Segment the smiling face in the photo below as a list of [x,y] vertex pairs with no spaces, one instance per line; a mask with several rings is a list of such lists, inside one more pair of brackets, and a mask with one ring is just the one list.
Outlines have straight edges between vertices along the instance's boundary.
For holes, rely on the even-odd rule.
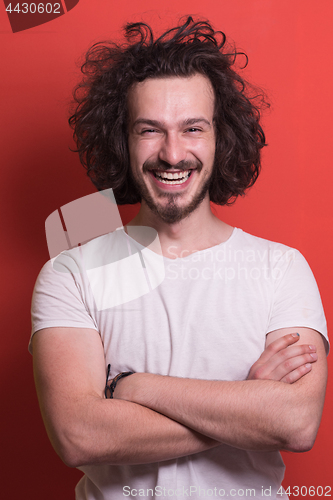
[[129,118],[129,150],[132,174],[142,199],[142,205],[146,205],[151,211],[165,222],[170,223],[178,222],[199,207],[204,199],[208,200],[208,191],[213,167],[215,151],[215,135],[213,123],[214,105],[214,92],[209,80],[202,75],[198,74],[187,78],[179,77],[152,78],[136,84],[130,91],[128,96]]

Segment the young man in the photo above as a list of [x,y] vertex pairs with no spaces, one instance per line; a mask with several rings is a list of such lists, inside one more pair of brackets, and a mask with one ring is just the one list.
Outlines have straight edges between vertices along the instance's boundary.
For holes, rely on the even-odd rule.
[[[123,47],[94,45],[82,69],[87,76],[77,91],[78,106],[70,121],[74,127],[81,158],[98,189],[113,188],[118,203],[141,203],[140,211],[127,227],[63,254],[56,270],[50,261],[43,269],[36,284],[33,303],[33,348],[36,385],[45,424],[53,446],[65,463],[86,472],[76,489],[76,499],[114,499],[137,496],[155,498],[221,496],[284,498],[281,486],[284,467],[278,450],[305,451],[312,447],[320,422],[326,383],[326,324],[317,287],[308,265],[297,251],[247,234],[220,221],[211,211],[210,201],[221,204],[229,203],[257,180],[260,164],[260,151],[266,141],[259,123],[259,110],[245,92],[243,80],[233,70],[234,55],[226,47],[224,34],[214,32],[209,24],[188,19],[182,26],[174,28],[155,41],[148,25],[138,23],[127,27],[129,43]],[[113,286],[136,287],[136,279],[117,273],[118,284],[110,280],[109,267],[98,265],[102,272],[93,275],[85,264],[86,255],[104,255],[109,264],[113,254],[126,247],[140,255],[145,275],[152,284],[161,258],[166,272],[163,281],[138,297],[112,305],[107,301]],[[139,240],[141,227],[153,228],[158,234],[162,258],[156,247],[147,249]],[[105,376],[108,363],[112,371],[105,389]],[[97,275],[99,295],[95,293]]]

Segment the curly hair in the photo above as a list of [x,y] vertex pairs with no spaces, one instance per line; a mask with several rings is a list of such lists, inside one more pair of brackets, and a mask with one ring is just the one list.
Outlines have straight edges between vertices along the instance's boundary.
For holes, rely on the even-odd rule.
[[132,85],[148,78],[171,77],[189,77],[199,73],[207,77],[211,82],[215,95],[214,124],[216,135],[216,146],[214,167],[209,191],[210,201],[220,205],[230,204],[257,180],[261,164],[260,151],[265,145],[265,136],[259,122],[261,108],[267,105],[264,94],[249,86],[233,68],[238,54],[247,56],[233,48],[228,50],[224,33],[215,31],[208,21],[195,21],[189,16],[183,24],[167,31],[156,39],[149,25],[140,22],[129,24],[124,28],[126,41],[122,46],[109,41],[94,44],[87,53],[85,61],[81,68],[84,78],[74,90],[75,112],[69,119],[81,161],[87,170],[88,175],[98,190],[113,188],[117,204],[132,204],[140,202],[140,196],[131,175],[128,146],[128,121],[127,94]]

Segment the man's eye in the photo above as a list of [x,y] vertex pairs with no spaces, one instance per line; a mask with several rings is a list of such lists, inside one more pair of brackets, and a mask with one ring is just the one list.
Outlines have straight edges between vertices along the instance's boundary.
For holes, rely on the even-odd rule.
[[155,129],[145,129],[141,131],[141,135],[156,133],[158,131]]
[[198,132],[202,131],[198,128],[192,127],[188,129],[187,130],[187,131],[192,133],[194,132]]

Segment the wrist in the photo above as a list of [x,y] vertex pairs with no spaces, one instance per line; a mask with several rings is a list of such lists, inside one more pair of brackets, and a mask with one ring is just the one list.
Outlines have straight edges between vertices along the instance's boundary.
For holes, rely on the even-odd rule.
[[116,388],[114,392],[114,398],[124,400],[145,406],[148,406],[149,400],[151,397],[151,386],[152,378],[157,376],[149,373],[134,373],[130,377],[122,378],[117,384]]
[[106,399],[108,398],[113,399],[116,388],[120,380],[134,374],[134,372],[130,371],[125,372],[121,372],[114,377],[110,382],[109,384],[108,379],[108,378],[111,367],[110,363],[108,366],[106,381],[106,384],[104,393]]

